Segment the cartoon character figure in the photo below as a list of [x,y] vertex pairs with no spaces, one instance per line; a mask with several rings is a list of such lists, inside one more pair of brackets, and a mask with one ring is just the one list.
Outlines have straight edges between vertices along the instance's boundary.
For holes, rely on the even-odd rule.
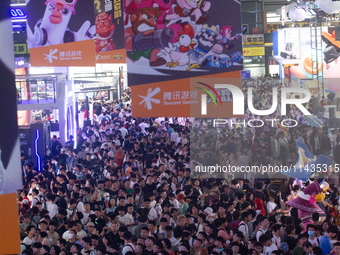
[[210,8],[211,7],[211,3],[206,1],[200,0],[177,0],[177,4],[179,4],[174,7],[174,12],[175,13],[166,15],[164,21],[164,22],[169,24],[170,20],[175,20],[181,18],[185,18],[194,15],[195,17],[196,24],[202,24],[209,20],[209,18],[207,15],[203,15],[203,13],[207,12]]
[[288,205],[294,208],[297,208],[299,213],[299,217],[306,226],[308,223],[312,223],[312,214],[315,213],[324,213],[321,209],[316,203],[317,202],[321,202],[325,197],[323,191],[320,187],[320,185],[316,182],[312,182],[314,183],[309,184],[304,190],[300,192],[298,197],[293,199],[294,200],[287,201],[287,205]]
[[95,22],[96,28],[96,38],[95,43],[96,51],[97,53],[102,51],[102,52],[110,50],[115,50],[116,48],[112,40],[112,35],[113,37],[115,27],[112,21],[112,15],[108,16],[108,14],[104,12],[99,14],[96,18]]
[[340,76],[339,72],[340,68],[340,63],[339,59],[340,55],[340,42],[335,40],[335,31],[331,34],[328,33],[324,31],[322,33],[322,38],[323,40],[327,45],[324,51],[324,60],[326,63],[324,70],[324,75],[327,81],[329,90],[336,93],[338,97],[339,95],[340,97],[340,91],[339,80]]
[[217,38],[218,30],[216,26],[212,26],[210,27],[206,24],[204,24],[200,32],[198,32],[196,38],[197,42],[197,46],[191,53],[191,59],[194,63],[187,69],[187,71],[191,70],[193,68],[200,68],[200,64],[203,60],[205,55],[211,50],[212,50],[215,45],[217,42]]
[[165,20],[165,16],[173,13],[172,5],[173,5],[175,0],[136,0],[132,1],[130,0],[125,1],[126,5],[125,11],[126,13],[125,21],[125,25],[127,25],[129,20],[129,16],[133,14],[137,9],[146,8],[156,8],[158,7],[161,14],[158,18],[157,21],[157,29],[168,28],[173,30],[174,31],[174,35],[171,41],[171,43],[176,43],[177,41],[178,31],[182,30],[182,25],[179,23],[168,24],[168,22],[162,22]]
[[242,36],[241,32],[232,37],[231,35],[233,30],[233,27],[231,26],[225,26],[221,28],[221,31],[219,35],[218,36],[218,43],[224,46],[228,49],[231,50],[234,46],[235,45],[230,42],[238,39],[238,38]]
[[318,72],[318,73],[322,72],[322,65],[320,62],[318,68],[318,71],[315,66],[313,66],[313,61],[311,56],[311,52],[307,52],[303,54],[300,60],[300,62],[298,66],[291,66],[290,70],[292,74],[298,77],[299,78],[304,78],[311,79],[314,71],[315,74],[317,70]]
[[70,31],[67,27],[71,17],[75,12],[75,7],[77,0],[70,1],[58,0],[47,0],[45,12],[43,18],[39,20],[35,26],[34,34],[28,26],[28,40],[29,48],[32,48],[41,46],[54,45],[69,42],[80,41],[93,38],[95,31],[95,26],[90,27],[90,21],[85,21],[81,27],[78,32]]
[[134,61],[138,60],[142,57],[149,59],[150,66],[160,66],[166,64],[166,60],[162,57],[156,55],[163,49],[170,43],[173,36],[173,30],[169,29],[163,29],[157,30],[157,20],[160,15],[159,8],[142,8],[134,11],[130,18],[132,26],[125,30],[125,38],[127,54],[130,59]]
[[206,57],[203,61],[201,65],[202,67],[217,68],[221,68],[219,69],[226,68],[232,66],[232,63],[230,57],[227,55],[222,56],[220,55],[213,54]]
[[239,51],[235,52],[234,51],[231,55],[231,59],[232,63],[239,63],[243,60],[243,56],[241,52]]
[[179,42],[179,47],[177,47],[173,44],[169,43],[168,47],[165,48],[165,51],[169,54],[172,61],[167,64],[168,67],[175,67],[178,65],[182,66],[185,65],[190,65],[189,62],[188,50],[193,50],[196,44],[193,40],[194,36],[195,36],[195,32],[194,28],[190,25],[189,24],[185,24],[182,30],[178,32],[179,36],[177,38],[178,44]]

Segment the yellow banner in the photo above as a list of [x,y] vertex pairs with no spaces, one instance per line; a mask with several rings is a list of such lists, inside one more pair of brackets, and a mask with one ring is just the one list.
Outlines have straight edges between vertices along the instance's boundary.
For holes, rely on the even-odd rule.
[[27,44],[14,44],[14,51],[16,55],[19,54],[26,54],[28,53]]
[[265,48],[263,47],[246,47],[244,48],[243,49],[243,56],[264,56],[265,54]]

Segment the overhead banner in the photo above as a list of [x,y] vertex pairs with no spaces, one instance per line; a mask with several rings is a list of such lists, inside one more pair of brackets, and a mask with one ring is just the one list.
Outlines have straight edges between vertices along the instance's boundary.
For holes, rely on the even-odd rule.
[[95,17],[96,33],[95,45],[96,55],[96,63],[125,63],[126,61],[125,47],[124,34],[123,9],[123,0],[94,0],[95,7],[95,11],[96,19]]
[[[242,42],[241,10],[239,1],[226,0],[206,1],[188,0],[166,1],[161,0],[149,1],[133,1],[127,0],[124,12],[125,30],[125,43],[126,47],[128,76],[129,86],[148,84],[153,84],[160,87],[167,86],[173,86],[180,78],[182,88],[186,87],[189,91],[191,77],[204,77],[208,75],[215,75],[235,71],[239,71],[243,69]],[[138,104],[133,104],[133,113],[137,118],[136,111]],[[140,116],[150,115],[146,109]]]
[[12,30],[12,25],[10,15],[10,0],[0,0],[0,29],[1,33],[0,46],[0,108],[5,110],[0,112],[0,117],[2,122],[7,124],[1,125],[0,138],[0,202],[1,206],[0,211],[0,237],[1,235],[0,250],[0,254],[16,254],[21,253],[20,248],[20,237],[17,202],[17,190],[22,188],[22,182],[20,154],[19,134],[17,120],[17,104],[14,69],[14,50]]
[[[136,106],[133,110],[133,116],[153,117],[157,116],[188,117],[206,117],[201,114],[202,98],[201,94],[209,92],[212,96],[208,101],[209,116],[220,117],[229,117],[233,115],[232,112],[233,107],[230,90],[224,89],[210,90],[217,84],[232,84],[238,88],[242,88],[241,79],[241,71],[240,71],[210,75],[188,79],[180,79],[175,82],[174,81],[162,83],[154,83],[146,85],[131,86],[131,96],[132,101],[137,102]],[[216,105],[216,98],[221,99],[219,107],[214,108]],[[185,85],[189,81],[188,87]]]
[[80,1],[74,0],[70,1],[62,0],[26,0],[27,22],[27,34],[28,48],[30,49],[31,63],[32,66],[95,66],[95,41],[96,31],[94,19],[95,18],[94,9],[94,4],[93,0],[84,0]]

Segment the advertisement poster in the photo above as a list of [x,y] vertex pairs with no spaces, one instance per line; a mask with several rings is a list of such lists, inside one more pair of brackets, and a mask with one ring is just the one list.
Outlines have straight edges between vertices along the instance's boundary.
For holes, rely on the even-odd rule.
[[96,36],[95,40],[96,58],[97,63],[126,63],[125,52],[124,32],[123,11],[123,0],[94,0],[95,8],[95,16]]
[[[212,1],[180,0],[174,1],[152,0],[140,2],[126,1],[125,12],[125,38],[127,57],[128,78],[129,84],[132,88],[132,95],[137,91],[133,86],[137,85],[157,83],[154,86],[173,88],[175,80],[181,79],[181,87],[187,87],[186,91],[190,90],[190,78],[221,74],[234,71],[239,71],[243,68],[242,45],[242,33],[240,1],[225,0]],[[133,110],[134,116],[148,116],[151,110],[147,108],[141,108],[136,103]],[[143,97],[133,96],[139,102],[143,102]],[[156,112],[154,116],[159,116],[164,113]],[[144,91],[149,91],[145,85]],[[163,108],[158,111],[168,111]],[[143,91],[143,87],[137,90]]]
[[194,77],[233,71],[242,70],[243,64],[242,58],[233,58],[234,54],[242,53],[241,13],[239,1],[226,1],[222,0],[214,1],[179,0],[175,1],[152,0],[140,2],[138,5],[135,1],[126,1],[125,12],[125,37],[127,56],[129,86],[139,85],[149,83],[167,81],[177,79]]
[[84,0],[80,1],[74,0],[67,1],[61,0],[26,0],[27,20],[27,36],[28,48],[30,49],[31,61],[31,66],[95,66],[95,60],[94,39],[96,35],[96,31],[94,19],[94,5],[93,0]]
[[12,31],[12,25],[10,17],[10,0],[2,0],[0,3],[0,29],[2,38],[7,40],[0,40],[0,87],[2,92],[0,94],[0,108],[5,110],[0,112],[1,121],[6,124],[1,126],[0,139],[0,216],[0,226],[1,224],[0,233],[1,238],[0,247],[0,254],[16,254],[20,253],[20,237],[16,193],[18,189],[22,188],[22,182],[20,158],[20,151],[19,136],[17,120],[17,110],[16,93],[14,69],[14,49],[13,40],[8,40],[7,38],[13,38]]

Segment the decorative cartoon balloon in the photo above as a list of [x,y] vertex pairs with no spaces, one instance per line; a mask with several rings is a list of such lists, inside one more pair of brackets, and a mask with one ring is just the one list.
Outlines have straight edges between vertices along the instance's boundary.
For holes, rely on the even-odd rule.
[[[313,68],[315,73],[316,69],[316,66],[313,66],[313,62],[311,56],[311,52],[307,52],[303,54],[300,60],[300,62],[298,66],[292,66],[290,69],[292,74],[298,77],[299,78],[308,79],[312,78],[313,70]],[[320,62],[317,69],[319,73],[322,72],[322,65]]]
[[338,13],[340,10],[340,1],[324,0],[316,0],[316,3],[319,8],[323,11],[329,14],[332,13]]
[[316,182],[314,182],[309,185],[302,191],[300,191],[299,196],[290,201],[287,201],[287,205],[288,205],[294,208],[297,208],[299,212],[299,217],[304,223],[312,221],[312,214],[315,213],[320,213],[320,214],[324,213],[320,207],[315,203],[317,202],[321,202],[325,197],[323,191],[320,187],[320,185]]
[[294,7],[293,5],[289,11],[289,19],[293,20],[291,21],[299,22],[303,21],[308,17],[305,14],[298,10],[299,9],[295,6]]
[[308,180],[310,178],[311,174],[315,172],[318,166],[322,166],[324,171],[327,165],[327,168],[333,164],[333,160],[329,157],[321,154],[316,157],[313,154],[308,148],[304,141],[303,137],[299,137],[296,144],[298,151],[299,157],[294,167],[290,169],[287,171],[283,169],[281,172],[283,174],[290,177],[300,179],[298,180],[304,181]]

